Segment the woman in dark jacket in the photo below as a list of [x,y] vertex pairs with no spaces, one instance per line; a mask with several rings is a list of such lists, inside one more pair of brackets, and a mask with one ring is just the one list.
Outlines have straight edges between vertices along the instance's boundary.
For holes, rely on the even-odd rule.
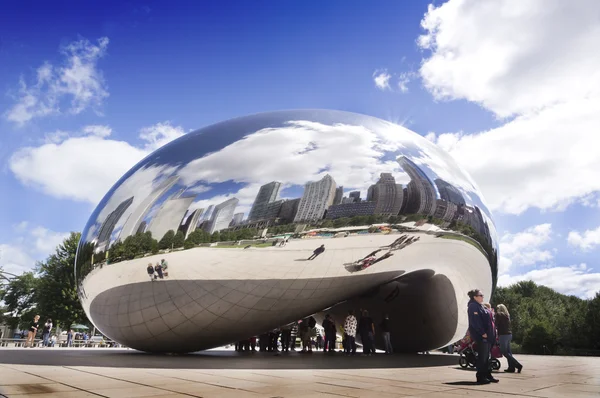
[[496,341],[495,331],[493,325],[491,313],[487,310],[483,304],[483,294],[479,289],[475,289],[468,292],[470,299],[468,306],[469,332],[471,337],[476,343],[476,347],[478,355],[476,366],[477,372],[476,378],[478,384],[488,384],[493,381],[495,383],[499,381],[493,377],[490,370],[489,363],[491,344]]
[[496,322],[501,352],[508,362],[508,369],[505,369],[505,372],[514,373],[517,369],[520,374],[521,373],[523,366],[513,357],[510,345],[512,338],[510,315],[505,305],[500,304],[497,306],[496,317]]

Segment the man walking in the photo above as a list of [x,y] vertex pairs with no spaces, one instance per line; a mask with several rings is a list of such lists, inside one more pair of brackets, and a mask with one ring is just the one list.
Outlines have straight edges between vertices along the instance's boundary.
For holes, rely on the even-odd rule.
[[313,254],[307,259],[310,261],[314,260],[315,258],[325,251],[325,246],[324,244],[322,245],[313,251]]

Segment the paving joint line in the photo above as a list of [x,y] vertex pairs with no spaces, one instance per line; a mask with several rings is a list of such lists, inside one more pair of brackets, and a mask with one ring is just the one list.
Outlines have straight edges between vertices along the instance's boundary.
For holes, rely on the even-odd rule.
[[96,373],[66,366],[65,368],[72,370],[77,371],[84,373],[102,377],[119,381],[122,381],[141,386],[146,387],[155,388],[160,390],[177,394],[181,394],[190,396],[196,398],[201,396],[183,393],[163,388],[154,386],[149,386],[149,385],[138,382],[121,379],[117,377],[109,376]]

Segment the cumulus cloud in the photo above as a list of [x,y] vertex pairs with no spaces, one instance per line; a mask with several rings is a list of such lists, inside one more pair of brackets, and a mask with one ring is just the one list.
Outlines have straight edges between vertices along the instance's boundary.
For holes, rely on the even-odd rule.
[[407,93],[409,91],[408,87],[408,83],[411,81],[412,75],[413,74],[406,72],[404,72],[399,75],[398,82],[398,87],[399,91],[403,93]]
[[567,240],[569,245],[573,246],[582,250],[587,251],[592,249],[599,245],[600,245],[600,226],[598,228],[582,232],[574,231],[569,232]]
[[501,117],[528,113],[550,106],[596,95],[600,89],[600,53],[589,50],[600,46],[600,22],[597,17],[600,12],[600,3],[594,0],[583,0],[576,5],[559,0],[527,0],[515,2],[505,0],[490,2],[474,0],[451,0],[439,6],[430,5],[421,24],[426,33],[418,39],[418,45],[429,53],[422,63],[420,72],[425,85],[438,99],[464,99],[478,103]]
[[168,121],[141,129],[140,137],[144,143],[140,146],[135,146],[123,141],[110,139],[111,129],[106,126],[85,126],[80,133],[63,133],[54,135],[42,145],[35,147],[25,147],[13,154],[9,162],[10,169],[20,182],[55,197],[97,203],[102,197],[121,176],[139,161],[153,151],[157,147],[185,133],[180,126],[172,126]]
[[33,225],[25,221],[13,226],[14,239],[10,242],[4,243],[0,243],[0,268],[7,272],[18,275],[24,272],[32,270],[35,266],[37,261],[43,260],[55,250],[56,246],[69,236],[69,233],[59,232],[53,231],[41,226]]
[[381,90],[391,89],[390,88],[390,86],[389,82],[392,76],[387,72],[388,71],[384,69],[382,70],[377,70],[373,73],[372,77],[376,87]]
[[498,286],[507,286],[522,281],[531,281],[552,288],[563,294],[579,296],[583,298],[593,298],[596,292],[600,291],[600,273],[594,271],[584,263],[583,264],[561,267],[555,267],[533,270],[523,274],[511,276],[509,275],[503,275],[498,278]]
[[500,241],[500,251],[501,255],[499,263],[500,264],[499,275],[507,274],[513,266],[530,266],[550,261],[554,257],[551,251],[543,248],[546,244],[550,242],[552,235],[552,227],[550,223],[533,226],[528,228],[523,231],[513,234],[509,233],[504,234]]
[[29,85],[24,78],[20,77],[18,93],[14,95],[16,102],[4,115],[6,119],[19,125],[23,125],[33,119],[63,112],[74,114],[78,114],[89,108],[98,110],[104,99],[109,96],[102,72],[97,67],[97,63],[106,53],[109,41],[107,37],[102,37],[94,44],[87,40],[83,39],[73,42],[61,48],[61,53],[65,59],[61,65],[55,66],[48,62],[37,68],[35,77]]
[[417,42],[427,53],[420,70],[422,81],[436,98],[468,100],[479,104],[500,117],[515,116],[513,120],[498,128],[471,135],[457,133],[441,134],[434,138],[435,142],[451,153],[478,182],[492,209],[512,214],[519,214],[532,207],[544,210],[561,210],[573,202],[586,201],[600,189],[600,182],[595,172],[600,166],[600,145],[596,145],[593,138],[600,122],[600,71],[600,56],[588,50],[600,45],[600,22],[596,17],[600,3],[588,0],[575,7],[559,0],[530,0],[517,3],[504,1],[487,2],[451,0],[441,5],[430,7],[422,22],[425,33]]

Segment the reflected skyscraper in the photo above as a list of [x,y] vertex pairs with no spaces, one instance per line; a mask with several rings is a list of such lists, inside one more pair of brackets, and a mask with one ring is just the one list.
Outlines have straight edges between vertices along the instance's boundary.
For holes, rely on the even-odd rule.
[[184,234],[186,240],[189,235],[197,229],[199,222],[200,218],[205,210],[203,209],[197,209],[192,212],[192,214],[188,216],[185,222],[180,229]]
[[121,241],[137,232],[140,225],[144,220],[144,219],[153,206],[160,198],[163,195],[176,184],[179,179],[179,176],[171,176],[165,180],[149,195],[140,203],[130,215],[122,229],[120,235],[120,239]]
[[295,218],[295,222],[319,220],[323,218],[328,207],[332,205],[336,191],[336,184],[333,178],[328,174],[319,181],[313,182],[308,182],[305,186],[304,192],[299,204],[298,212]]
[[370,187],[368,191],[367,201],[375,201],[375,214],[392,215],[398,215],[401,209],[403,200],[403,188],[401,184],[397,184],[394,177],[391,173],[381,173],[379,181]]
[[286,200],[283,202],[279,213],[279,218],[284,222],[290,223],[293,222],[296,216],[301,198],[296,198],[298,199]]
[[281,185],[282,184],[278,182],[274,181],[260,187],[260,189],[256,197],[250,212],[248,219],[250,221],[258,220],[266,218],[267,208],[270,203],[275,202],[278,196]]
[[214,210],[210,220],[207,224],[206,231],[211,234],[218,231],[228,228],[233,218],[235,209],[240,201],[236,198],[231,198],[221,203],[214,207]]
[[244,214],[245,213],[235,213],[233,216],[233,218],[230,225],[233,226],[239,225],[243,222]]
[[349,198],[352,199],[353,203],[357,203],[361,202],[360,191],[353,191],[349,193]]
[[344,191],[343,186],[340,186],[336,188],[336,191],[334,199],[333,205],[341,204],[342,203],[343,195]]
[[150,231],[155,239],[159,240],[170,230],[177,232],[184,218],[188,208],[193,202],[196,196],[191,196],[187,197],[179,197],[165,201],[152,219],[147,230]]
[[449,183],[444,180],[438,178],[434,180],[434,181],[438,189],[439,195],[440,193],[440,198],[446,201],[453,203],[457,205],[464,205],[465,203],[464,197],[460,190],[453,185]]
[[127,209],[133,202],[134,197],[133,196],[119,204],[116,209],[107,216],[105,220],[102,224],[99,230],[98,236],[97,249],[99,251],[103,250],[109,245],[111,236],[114,229],[119,220]]
[[411,180],[408,186],[408,202],[406,208],[406,213],[412,214],[413,213],[422,214],[427,216],[435,214],[436,201],[437,197],[435,187],[431,180],[413,161],[404,156],[400,156],[397,160],[406,173],[410,176]]

